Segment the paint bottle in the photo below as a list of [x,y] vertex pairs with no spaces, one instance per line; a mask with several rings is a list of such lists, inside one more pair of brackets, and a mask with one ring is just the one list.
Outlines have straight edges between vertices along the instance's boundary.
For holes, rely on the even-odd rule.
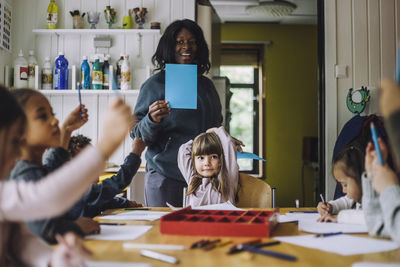
[[124,53],[123,55],[121,52],[120,57],[116,63],[116,77],[118,89],[121,89],[121,68],[122,62],[124,58]]
[[42,89],[45,90],[49,90],[53,89],[53,71],[50,59],[51,58],[47,56],[45,59],[42,72]]
[[50,2],[47,9],[47,20],[46,18],[47,24],[47,29],[55,29],[57,28],[58,16],[58,8],[56,3],[55,0],[50,0]]
[[18,56],[14,62],[14,87],[17,88],[21,88],[25,87],[25,89],[28,85],[28,63],[24,57],[22,50],[20,50]]
[[104,58],[103,69],[103,89],[109,89],[109,63],[110,55],[106,55],[105,60]]
[[81,81],[82,89],[90,89],[90,67],[87,60],[87,56],[83,56],[82,60],[81,69]]
[[57,90],[64,89],[68,89],[68,73],[69,75],[68,68],[68,62],[66,58],[64,57],[64,53],[60,52],[58,57],[55,62],[55,77],[56,79],[55,84],[55,88],[53,88]]
[[103,86],[103,74],[102,67],[100,63],[99,59],[97,56],[93,59],[95,59],[95,61],[92,68],[92,89],[97,90],[101,90]]
[[129,61],[129,56],[127,55],[125,55],[121,65],[121,90],[127,90],[131,88],[131,82],[130,77],[131,75]]
[[30,50],[29,52],[28,67],[28,87],[31,88],[35,88],[36,77],[35,74],[35,69],[38,64],[37,63],[37,59],[36,61],[34,50]]

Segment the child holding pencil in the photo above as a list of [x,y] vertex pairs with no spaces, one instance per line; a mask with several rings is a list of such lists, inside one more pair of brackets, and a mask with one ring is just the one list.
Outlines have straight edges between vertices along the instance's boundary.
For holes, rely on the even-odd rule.
[[[13,91],[13,94],[25,112],[27,119],[27,125],[25,133],[24,142],[21,148],[21,159],[16,163],[8,178],[29,181],[38,181],[48,174],[61,166],[70,159],[67,149],[71,135],[74,130],[78,129],[88,121],[87,109],[80,105],[69,114],[60,128],[57,120],[50,104],[46,97],[38,91],[30,89],[21,89]],[[33,222],[28,223],[28,228],[34,233],[53,243],[56,242],[54,233],[58,233],[62,234],[71,231],[81,235],[89,234],[99,232],[100,228],[98,223],[90,218],[81,217],[77,216],[73,225],[68,227],[65,222],[60,220],[57,224],[49,224],[48,220]],[[54,148],[54,150],[47,154],[43,165],[43,153],[50,148]]]
[[[39,219],[57,215],[63,212],[78,199],[102,171],[105,161],[120,145],[133,121],[129,106],[125,105],[120,99],[112,103],[105,115],[103,136],[95,147],[88,148],[78,157],[55,172],[42,179],[40,183],[28,183],[24,181],[0,181],[0,237],[0,266],[72,266],[81,266],[83,257],[89,253],[82,246],[82,242],[73,235],[68,233],[64,238],[59,238],[60,244],[53,253],[51,248],[39,239],[31,234],[19,221]],[[21,153],[19,147],[23,139],[26,123],[26,117],[18,103],[6,88],[0,86],[0,176],[3,180]],[[71,170],[81,170],[75,176],[70,177]]]
[[[389,148],[379,137],[379,147],[375,147],[372,143],[368,144],[366,152],[365,164],[366,172],[363,176],[362,183],[364,194],[362,200],[365,218],[370,235],[382,237],[390,237],[400,245],[400,188],[398,176],[390,167],[387,160]],[[386,123],[391,144],[391,149],[394,155],[396,166],[400,167],[400,88],[392,81],[386,80],[381,82],[380,109]],[[379,160],[378,149],[380,149],[381,158]]]
[[[18,161],[16,165],[10,174],[10,179],[23,179],[27,181],[37,181],[69,160],[70,156],[67,150],[69,142],[64,142],[64,140],[70,140],[72,130],[76,129],[75,125],[80,126],[87,121],[87,110],[82,107],[79,115],[79,107],[74,110],[66,120],[61,128],[61,141],[62,147],[58,147],[58,122],[54,117],[51,111],[51,107],[47,100],[42,94],[37,91],[26,89],[19,89],[13,93],[25,110],[28,118],[28,126],[25,143],[22,148],[22,160]],[[140,156],[145,147],[144,143],[139,140],[135,140],[133,148],[133,152],[127,158],[118,175],[113,178],[108,180],[101,184],[93,184],[81,199],[66,213],[56,218],[50,218],[43,220],[28,222],[28,228],[34,233],[50,243],[56,242],[56,235],[71,231],[81,236],[99,232],[100,228],[99,224],[91,218],[97,215],[103,210],[109,207],[117,207],[107,205],[113,198],[117,194],[121,192],[125,187],[129,185],[133,177],[140,165]],[[42,163],[43,150],[51,148],[45,155]],[[54,133],[51,136],[40,134],[46,132]],[[67,134],[65,129],[69,129]]]
[[352,223],[365,224],[364,216],[361,210],[361,199],[362,195],[361,180],[361,176],[364,170],[365,147],[370,139],[371,141],[370,122],[375,122],[382,136],[386,136],[382,123],[376,115],[368,116],[356,116],[346,123],[341,132],[336,143],[332,165],[334,178],[342,185],[343,191],[346,195],[338,199],[326,203],[320,202],[317,207],[321,216],[319,221],[327,221],[347,223]]
[[187,204],[193,207],[205,205],[222,203],[229,201],[234,204],[238,187],[239,173],[239,168],[236,159],[236,146],[234,141],[222,126],[221,127],[208,129],[207,132],[199,135],[193,140],[191,140],[180,146],[178,153],[178,166],[188,185],[187,194]]

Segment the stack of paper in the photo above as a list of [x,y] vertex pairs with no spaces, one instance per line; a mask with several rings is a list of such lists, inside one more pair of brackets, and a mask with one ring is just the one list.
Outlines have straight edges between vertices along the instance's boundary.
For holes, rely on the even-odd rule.
[[382,252],[394,250],[399,247],[394,241],[381,240],[370,238],[359,237],[348,235],[342,234],[326,237],[317,237],[313,235],[309,235],[276,237],[274,239],[292,244],[306,247],[321,250],[346,256],[351,255]]
[[278,222],[281,223],[289,222],[302,221],[300,220],[307,221],[312,221],[316,222],[317,220],[320,216],[318,213],[304,213],[296,212],[294,213],[287,213],[283,215],[279,215],[278,218]]
[[228,202],[226,202],[218,204],[205,205],[205,206],[192,207],[192,209],[199,210],[245,210],[243,209],[237,208],[237,207],[233,205],[229,200]]
[[165,215],[169,213],[170,212],[150,211],[145,211],[139,210],[137,211],[133,211],[112,215],[108,215],[99,217],[99,219],[114,220],[139,220],[152,221],[156,220]]
[[133,240],[141,236],[146,233],[146,232],[152,228],[152,226],[132,225],[123,226],[119,225],[114,226],[108,225],[100,225],[100,234],[86,236],[85,239],[108,240]]
[[151,267],[151,264],[147,263],[131,263],[113,262],[102,262],[90,261],[86,261],[84,266],[87,267]]
[[356,224],[337,223],[329,222],[318,222],[315,220],[300,220],[298,223],[298,229],[299,231],[303,231],[311,233],[331,233],[335,232],[350,233],[366,233],[368,232],[367,227],[366,225]]

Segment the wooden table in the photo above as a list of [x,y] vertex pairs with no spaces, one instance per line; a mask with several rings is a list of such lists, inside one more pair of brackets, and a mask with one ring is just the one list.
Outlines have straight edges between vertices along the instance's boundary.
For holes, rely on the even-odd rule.
[[[233,255],[227,255],[226,252],[229,249],[230,245],[209,251],[205,251],[198,249],[186,249],[182,251],[159,251],[175,257],[180,260],[179,266],[195,266],[210,267],[215,266],[219,267],[236,266],[244,267],[249,266],[351,266],[352,263],[361,261],[384,262],[400,262],[400,250],[388,252],[349,256],[343,256],[318,250],[302,247],[285,243],[269,247],[267,249],[293,255],[298,257],[297,262],[291,262],[279,259],[261,255],[252,255],[248,253],[241,253]],[[152,266],[172,266],[171,264],[158,261],[140,256],[138,249],[123,250],[122,244],[129,241],[110,241],[90,240],[84,243],[93,253],[92,260],[99,261],[141,262],[147,262],[152,264]],[[164,244],[173,244],[189,246],[203,237],[196,236],[162,235],[159,230],[159,220],[152,222],[126,221],[127,224],[138,225],[153,225],[153,228],[144,235],[133,241],[128,242],[141,243]],[[277,225],[271,237],[280,236],[299,235],[307,233],[297,231],[297,223],[286,223]],[[231,238],[235,242],[243,242],[252,238]],[[281,208],[281,215],[294,208]],[[169,211],[169,208],[152,208],[152,210],[165,211]],[[264,238],[263,242],[271,241],[273,238]],[[113,213],[118,213],[124,210],[114,210]],[[365,234],[358,236],[368,236]],[[209,237],[214,239],[217,237]]]

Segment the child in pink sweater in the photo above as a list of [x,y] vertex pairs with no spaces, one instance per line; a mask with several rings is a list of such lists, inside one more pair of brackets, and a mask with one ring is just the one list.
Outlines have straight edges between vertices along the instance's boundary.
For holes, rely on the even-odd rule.
[[178,152],[178,166],[188,185],[187,194],[187,204],[193,207],[198,206],[223,203],[229,201],[234,204],[238,186],[239,174],[239,168],[236,159],[236,146],[231,136],[227,133],[223,127],[212,128],[199,135],[193,140],[191,140],[181,146]]
[[[16,222],[27,220],[34,220],[58,215],[66,211],[73,203],[77,201],[102,171],[106,160],[118,147],[122,142],[129,128],[134,123],[129,106],[125,105],[121,99],[112,103],[105,115],[103,135],[96,147],[89,148],[82,152],[78,157],[37,183],[31,183],[11,181],[5,182],[0,180],[0,266],[48,266],[51,262],[51,266],[80,266],[82,257],[88,254],[82,246],[82,242],[73,235],[67,233],[64,238],[60,237],[61,243],[53,253],[50,247],[25,229],[25,225]],[[3,180],[19,156],[19,144],[24,133],[26,118],[21,108],[5,87],[0,87],[0,176]],[[71,175],[72,170],[80,170],[75,175]]]

